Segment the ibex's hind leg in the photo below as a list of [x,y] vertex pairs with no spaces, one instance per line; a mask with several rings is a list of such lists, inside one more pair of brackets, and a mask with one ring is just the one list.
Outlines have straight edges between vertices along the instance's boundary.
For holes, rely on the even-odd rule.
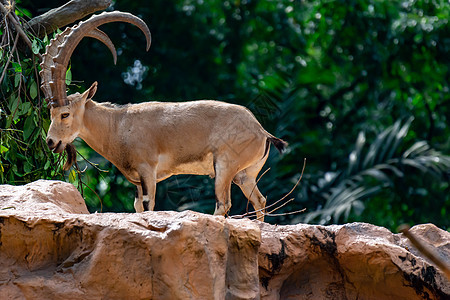
[[266,203],[266,199],[261,193],[258,188],[256,184],[256,179],[258,175],[268,156],[266,153],[266,156],[260,161],[254,165],[247,168],[241,171],[234,177],[233,182],[238,185],[244,194],[246,198],[250,201],[254,208],[257,213],[256,213],[259,220],[264,221],[264,215],[263,217],[264,210]]
[[224,215],[228,212],[231,207],[231,183],[233,178],[235,174],[235,171],[229,169],[229,166],[226,166],[224,163],[216,162],[215,167],[215,184],[216,206],[214,215]]

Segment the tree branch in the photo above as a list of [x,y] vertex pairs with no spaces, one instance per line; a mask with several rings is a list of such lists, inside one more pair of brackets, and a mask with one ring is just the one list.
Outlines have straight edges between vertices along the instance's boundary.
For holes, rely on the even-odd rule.
[[409,225],[403,224],[398,227],[398,231],[403,233],[417,249],[421,253],[425,255],[429,259],[442,271],[444,272],[448,279],[450,279],[450,265],[444,260],[440,256],[436,251],[422,241],[418,239],[416,235],[409,231]]
[[25,28],[32,31],[38,36],[42,38],[46,34],[50,34],[58,28],[60,28],[84,18],[84,17],[100,10],[106,9],[111,4],[111,0],[72,0],[57,8],[52,9],[45,13],[30,20]]
[[[14,8],[11,8],[7,9],[4,5],[0,3],[0,10],[6,19],[6,17],[8,17],[10,21],[14,26],[19,35],[21,36],[23,40],[31,50],[32,44],[30,40],[22,28],[18,20],[16,20],[17,17],[12,10]],[[37,56],[41,59],[41,56],[38,52]]]

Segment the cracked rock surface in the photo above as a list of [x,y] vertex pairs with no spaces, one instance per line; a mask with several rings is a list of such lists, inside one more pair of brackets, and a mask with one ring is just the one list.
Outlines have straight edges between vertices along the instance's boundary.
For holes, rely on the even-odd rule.
[[[111,213],[89,214],[82,197],[72,185],[64,182],[40,180],[24,186],[0,186],[0,299],[450,299],[450,283],[443,273],[425,258],[401,235],[392,233],[385,228],[363,223],[330,226],[304,225],[277,226],[256,221],[227,219],[189,211],[179,212]],[[444,261],[450,262],[450,233],[442,230],[431,224],[414,226],[411,231],[436,250]]]

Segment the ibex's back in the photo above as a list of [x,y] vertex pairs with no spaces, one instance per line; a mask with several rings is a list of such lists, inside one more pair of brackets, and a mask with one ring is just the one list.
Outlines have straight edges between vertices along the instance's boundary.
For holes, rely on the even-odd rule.
[[80,25],[66,30],[54,39],[47,49],[42,66],[43,89],[52,104],[51,116],[52,122],[48,132],[47,143],[52,150],[59,153],[78,136],[85,140],[91,147],[119,168],[129,181],[137,186],[138,195],[134,202],[137,213],[143,211],[145,207],[152,211],[154,207],[156,183],[176,174],[188,174],[209,175],[215,178],[216,205],[215,214],[225,215],[231,207],[230,191],[231,182],[235,182],[258,211],[257,216],[262,218],[266,200],[261,194],[256,186],[256,177],[267,159],[271,141],[281,152],[287,144],[265,131],[250,111],[241,106],[215,101],[198,101],[174,103],[153,102],[122,106],[97,103],[92,100],[97,88],[96,82],[85,93],[66,96],[64,74],[67,67],[68,57],[63,60],[57,58],[67,52],[70,56],[74,48],[83,36],[92,36],[104,42],[115,55],[114,47],[107,36],[95,27],[104,23],[116,20],[130,22],[140,27],[146,34],[148,45],[150,44],[150,34],[147,27],[143,21],[132,15],[114,12],[93,17]]
[[[140,137],[135,136],[131,138],[132,143],[141,143],[145,145],[142,151],[147,152],[151,143],[158,148],[154,150],[160,157],[159,169],[162,173],[212,175],[214,173],[211,154],[217,155],[221,152],[227,151],[226,147],[236,147],[235,152],[241,153],[243,150],[241,146],[248,146],[247,142],[257,142],[257,138],[262,139],[264,135],[263,130],[254,117],[246,110],[241,107],[215,101],[199,101],[195,102],[175,103],[149,103],[145,105],[130,106],[125,115],[125,127],[137,127],[134,131],[144,128],[146,129]],[[234,145],[233,139],[240,137],[244,132],[252,137],[243,145]],[[136,119],[141,120],[141,124],[134,123]],[[126,134],[126,128],[123,133]]]

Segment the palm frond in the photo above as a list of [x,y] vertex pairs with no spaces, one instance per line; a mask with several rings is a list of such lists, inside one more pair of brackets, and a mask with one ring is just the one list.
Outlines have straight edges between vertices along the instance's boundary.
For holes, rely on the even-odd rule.
[[311,190],[313,194],[311,198],[319,199],[324,204],[314,211],[304,215],[302,221],[307,222],[316,221],[323,224],[331,221],[338,222],[342,216],[345,222],[352,210],[362,211],[364,207],[364,201],[376,195],[385,189],[392,187],[396,178],[404,178],[417,171],[437,177],[441,177],[450,170],[450,156],[441,153],[431,148],[426,141],[418,141],[405,150],[401,150],[411,124],[412,117],[403,123],[398,121],[378,134],[374,141],[368,146],[364,131],[359,133],[354,147],[349,156],[348,164],[344,171],[332,172],[325,173],[324,177],[319,179]]

